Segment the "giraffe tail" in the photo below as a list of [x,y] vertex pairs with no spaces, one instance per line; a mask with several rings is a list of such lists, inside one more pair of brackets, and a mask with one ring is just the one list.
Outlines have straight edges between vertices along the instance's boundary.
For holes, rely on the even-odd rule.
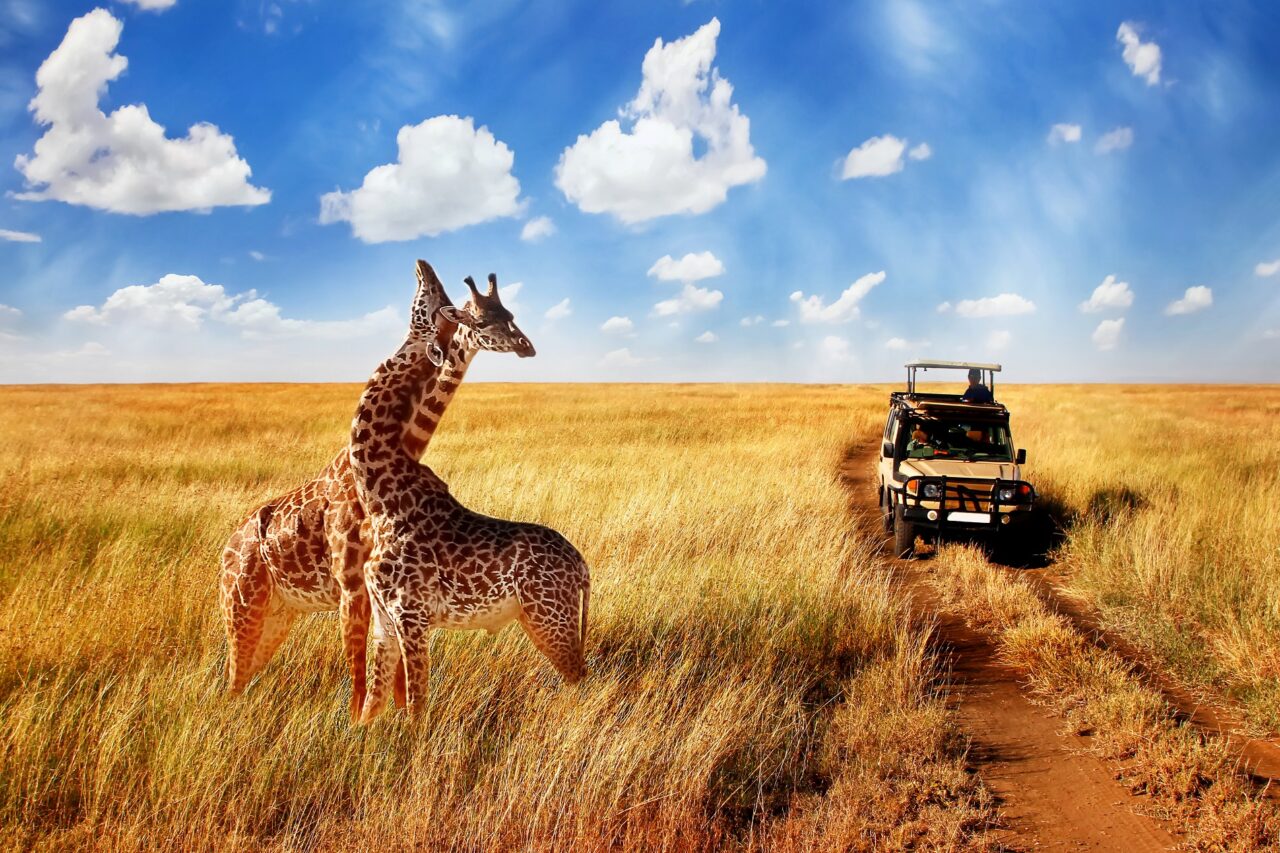
[[584,660],[585,660],[590,594],[590,581],[588,575],[584,580],[581,590],[582,600],[582,606],[580,618],[580,645]]

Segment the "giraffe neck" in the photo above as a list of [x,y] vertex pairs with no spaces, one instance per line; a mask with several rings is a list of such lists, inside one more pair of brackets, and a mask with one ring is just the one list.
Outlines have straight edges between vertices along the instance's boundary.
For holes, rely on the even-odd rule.
[[[397,352],[380,365],[368,382],[359,402],[352,425],[350,458],[359,497],[369,513],[388,514],[397,491],[396,479],[410,469],[420,469],[416,457],[410,455],[402,439],[405,425],[410,419],[424,383],[439,376],[439,369],[431,363],[428,353],[433,337],[413,330]],[[446,352],[451,348],[454,328],[451,324],[441,324],[437,341]]]
[[445,412],[464,378],[471,361],[479,350],[479,343],[471,329],[463,327],[456,332],[451,346],[445,347],[446,359],[438,374],[430,377],[423,383],[412,419],[405,423],[403,435],[403,442],[406,452],[415,459],[421,459]]

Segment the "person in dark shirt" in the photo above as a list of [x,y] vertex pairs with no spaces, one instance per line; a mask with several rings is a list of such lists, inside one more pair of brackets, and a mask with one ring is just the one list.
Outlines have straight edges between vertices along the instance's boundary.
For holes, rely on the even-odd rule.
[[968,375],[969,385],[961,397],[962,401],[974,403],[990,403],[994,401],[992,392],[981,382],[982,376],[981,370],[974,368],[969,370]]

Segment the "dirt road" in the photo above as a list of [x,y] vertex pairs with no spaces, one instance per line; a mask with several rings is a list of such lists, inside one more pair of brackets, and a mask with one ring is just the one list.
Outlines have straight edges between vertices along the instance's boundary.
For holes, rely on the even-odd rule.
[[[1106,765],[1083,752],[1084,739],[1063,733],[1061,721],[1029,702],[1018,686],[1016,672],[998,662],[992,644],[982,635],[968,628],[959,614],[946,612],[924,578],[922,564],[893,560],[886,549],[884,557],[910,595],[916,617],[935,625],[938,645],[951,664],[949,697],[960,725],[970,740],[970,764],[1001,802],[1005,823],[998,839],[1013,848],[1039,850],[1158,851],[1172,849],[1177,842],[1171,827],[1137,812],[1145,802],[1119,785]],[[870,536],[884,538],[872,481],[875,447],[849,457],[840,473],[849,493],[854,522]]]

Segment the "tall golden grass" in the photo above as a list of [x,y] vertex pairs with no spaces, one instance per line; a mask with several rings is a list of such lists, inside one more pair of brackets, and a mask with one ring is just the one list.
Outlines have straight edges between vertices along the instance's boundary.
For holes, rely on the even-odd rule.
[[1014,430],[1019,444],[1030,447],[1030,469],[1038,487],[1056,504],[1069,535],[1057,558],[1073,589],[1099,608],[1112,628],[1124,632],[1192,686],[1236,700],[1259,730],[1280,731],[1280,388],[1273,386],[1058,386],[1007,389],[1001,395],[1014,411]]
[[836,470],[847,445],[879,430],[883,390],[771,386],[466,386],[451,410],[427,458],[464,502],[482,512],[554,525],[582,550],[594,572],[587,681],[567,688],[520,634],[440,634],[434,644],[433,691],[420,725],[393,714],[367,730],[350,728],[336,620],[308,617],[245,696],[230,701],[221,691],[225,649],[214,589],[220,546],[247,509],[313,475],[342,443],[359,388],[352,386],[204,386],[0,388],[0,720],[0,842],[39,849],[307,849],[322,848],[593,849],[981,847],[992,807],[962,764],[961,747],[931,686],[936,676],[922,635],[910,627],[870,544],[854,537]]

